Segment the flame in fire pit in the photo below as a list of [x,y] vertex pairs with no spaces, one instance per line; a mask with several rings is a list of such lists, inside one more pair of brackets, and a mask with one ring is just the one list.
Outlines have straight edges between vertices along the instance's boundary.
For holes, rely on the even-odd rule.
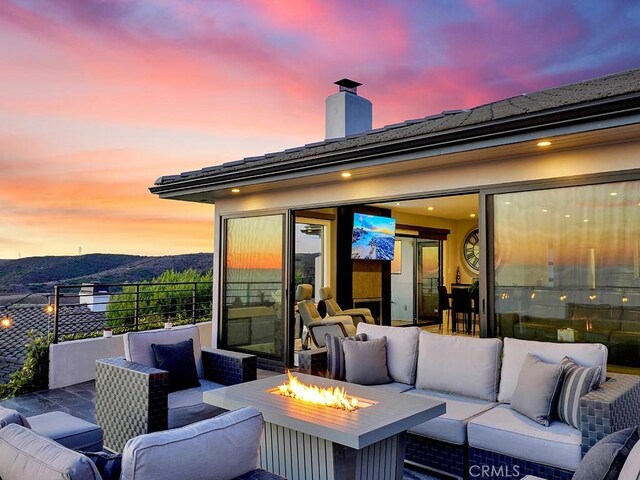
[[314,404],[326,406],[348,411],[355,411],[358,407],[358,400],[347,395],[343,387],[336,387],[322,388],[314,385],[308,386],[300,381],[288,371],[289,382],[279,386],[277,391],[281,395],[294,398],[303,401]]

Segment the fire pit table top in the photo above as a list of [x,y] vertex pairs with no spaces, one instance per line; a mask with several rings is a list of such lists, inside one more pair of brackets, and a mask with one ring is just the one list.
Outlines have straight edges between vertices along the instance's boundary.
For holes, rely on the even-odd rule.
[[281,426],[356,449],[360,449],[408,429],[445,413],[445,403],[395,392],[303,374],[294,374],[299,380],[307,385],[314,385],[324,388],[342,386],[348,395],[358,398],[363,407],[351,412],[325,406],[318,406],[272,392],[288,381],[287,375],[281,375],[208,391],[204,393],[204,402],[227,409],[235,409],[250,405],[261,411],[266,422]]

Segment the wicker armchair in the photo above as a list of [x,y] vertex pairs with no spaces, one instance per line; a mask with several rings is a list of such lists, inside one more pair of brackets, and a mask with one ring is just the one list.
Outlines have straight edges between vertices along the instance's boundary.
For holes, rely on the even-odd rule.
[[[128,440],[139,435],[173,428],[217,415],[223,411],[202,403],[202,392],[208,389],[255,380],[257,372],[256,356],[214,349],[200,349],[198,329],[194,326],[162,331],[138,332],[125,334],[125,358],[119,357],[100,359],[96,361],[96,420],[104,432],[104,447],[114,451],[120,451]],[[141,355],[139,342],[167,344],[180,342],[186,338],[194,338],[194,353],[202,386],[198,389],[191,389],[169,393],[169,372],[154,367],[146,352]]]

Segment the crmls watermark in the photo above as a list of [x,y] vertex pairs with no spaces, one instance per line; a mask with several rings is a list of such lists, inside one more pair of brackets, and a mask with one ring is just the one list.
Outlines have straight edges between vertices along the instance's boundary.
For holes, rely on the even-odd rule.
[[489,465],[474,465],[469,468],[469,473],[471,478],[494,479],[519,479],[521,476],[520,467],[516,465],[514,466],[507,466],[503,465],[499,466]]

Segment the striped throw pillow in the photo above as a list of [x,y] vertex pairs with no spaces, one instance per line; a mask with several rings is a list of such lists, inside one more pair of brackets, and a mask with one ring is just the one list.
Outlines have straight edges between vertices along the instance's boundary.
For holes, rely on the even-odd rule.
[[360,341],[367,341],[367,335],[363,333],[350,337],[340,337],[325,333],[325,339],[327,351],[327,368],[329,378],[337,380],[345,380],[345,369],[344,352],[342,344],[345,339]]
[[561,421],[579,429],[580,425],[579,406],[580,398],[598,386],[600,378],[601,367],[582,367],[577,364],[569,357],[565,357],[560,364],[564,367],[564,378],[558,401],[558,415]]

